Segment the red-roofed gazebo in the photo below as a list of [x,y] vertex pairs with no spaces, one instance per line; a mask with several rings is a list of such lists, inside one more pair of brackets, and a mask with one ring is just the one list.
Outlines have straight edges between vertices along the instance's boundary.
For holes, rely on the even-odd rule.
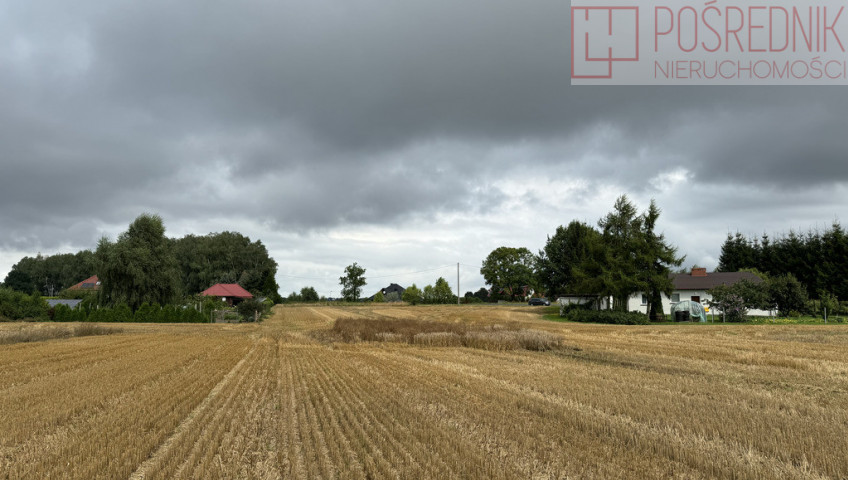
[[254,296],[237,284],[217,284],[201,292],[201,295],[218,297],[222,300],[227,302],[229,305],[233,305],[245,299],[253,298]]

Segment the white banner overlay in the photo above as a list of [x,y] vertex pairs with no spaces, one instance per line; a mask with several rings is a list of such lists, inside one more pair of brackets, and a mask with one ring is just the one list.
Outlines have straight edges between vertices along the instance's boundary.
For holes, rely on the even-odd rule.
[[691,2],[686,0],[571,0],[571,85],[848,85],[848,0],[778,0],[757,2],[736,0]]

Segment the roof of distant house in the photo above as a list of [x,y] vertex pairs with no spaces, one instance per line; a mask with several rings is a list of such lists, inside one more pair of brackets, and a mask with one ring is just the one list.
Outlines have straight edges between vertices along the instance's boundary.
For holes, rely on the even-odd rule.
[[97,275],[95,275],[79,283],[68,288],[68,290],[98,290],[100,287],[100,282]]
[[254,296],[237,284],[217,284],[201,292],[202,295],[221,297],[250,298]]
[[60,304],[65,305],[73,309],[79,305],[83,301],[80,299],[47,299],[47,303],[50,308],[52,308]]
[[708,290],[721,285],[731,285],[743,280],[747,280],[757,284],[763,280],[752,272],[711,272],[707,273],[705,269],[694,269],[689,273],[672,274],[672,279],[675,290]]
[[386,293],[395,292],[403,292],[405,289],[401,286],[395,283],[392,283],[387,287],[381,290]]

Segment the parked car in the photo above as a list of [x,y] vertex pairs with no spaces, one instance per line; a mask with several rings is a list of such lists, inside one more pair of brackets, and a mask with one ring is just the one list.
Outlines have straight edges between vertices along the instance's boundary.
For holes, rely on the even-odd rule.
[[528,305],[535,306],[550,306],[550,301],[545,298],[531,298],[528,303]]

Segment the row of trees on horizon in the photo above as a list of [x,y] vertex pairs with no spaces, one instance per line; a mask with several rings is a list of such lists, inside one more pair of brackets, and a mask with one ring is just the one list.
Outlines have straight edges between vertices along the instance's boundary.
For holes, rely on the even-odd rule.
[[738,232],[734,235],[729,234],[721,248],[718,270],[723,271],[755,270],[771,276],[790,275],[795,278],[805,287],[811,298],[820,299],[824,296],[833,296],[848,301],[848,236],[839,223],[835,221],[831,226],[823,231],[811,230],[803,234],[792,231],[773,240],[765,233],[759,238],[746,236]]
[[[263,244],[235,232],[212,233],[204,236],[189,235],[176,239],[166,237],[161,217],[147,214],[137,217],[115,241],[103,237],[94,251],[84,250],[74,254],[25,257],[15,264],[5,279],[3,287],[20,292],[54,295],[94,273],[102,281],[97,303],[107,306],[126,304],[134,311],[144,303],[166,305],[198,293],[216,283],[237,283],[255,295],[271,298],[275,303],[322,300],[313,287],[305,287],[283,299],[275,279],[277,265]],[[612,309],[626,310],[627,300],[635,292],[647,293],[650,313],[659,313],[661,294],[671,295],[673,285],[670,276],[685,260],[656,228],[661,211],[654,200],[641,214],[625,194],[617,199],[611,211],[594,226],[576,220],[557,228],[537,255],[522,247],[498,247],[487,255],[480,271],[489,287],[465,294],[466,301],[524,300],[532,292],[535,296],[588,295],[613,298]],[[761,275],[797,280],[811,298],[848,299],[848,278],[842,273],[848,262],[848,236],[837,222],[828,229],[800,234],[793,232],[773,240],[766,235],[759,238],[729,234],[721,249],[718,271],[752,270]],[[440,277],[435,284],[420,289],[413,284],[401,296],[410,303],[455,303],[457,299],[446,280]],[[344,300],[360,300],[366,269],[356,263],[346,267],[340,283]],[[381,293],[374,300],[397,300],[383,298]]]
[[495,296],[511,300],[526,297],[528,290],[551,297],[563,295],[587,295],[613,298],[612,309],[626,311],[628,298],[635,292],[647,292],[649,301],[648,310],[653,313],[661,306],[661,294],[671,295],[673,285],[669,276],[673,268],[681,265],[684,259],[656,228],[661,211],[653,199],[647,210],[640,214],[625,194],[616,200],[612,211],[598,221],[598,228],[576,220],[557,228],[553,236],[549,236],[543,249],[536,256],[524,247],[500,247],[492,251],[483,262],[481,273]]
[[216,283],[237,283],[256,296],[264,296],[280,302],[276,280],[277,264],[261,241],[252,241],[242,234],[233,232],[212,233],[204,236],[188,235],[177,239],[165,237],[165,225],[158,215],[142,214],[114,241],[104,237],[100,240],[95,251],[84,250],[75,254],[47,256],[25,257],[14,265],[4,281],[4,287],[18,292],[60,295],[67,297],[79,297],[87,293],[66,290],[71,286],[93,275],[97,275],[101,283],[97,296],[97,303],[104,306],[128,305],[134,312],[144,303],[164,305],[177,303],[185,297],[196,295]]
[[[655,227],[661,211],[653,199],[646,211],[640,214],[625,194],[616,200],[611,212],[599,220],[596,227],[576,220],[558,228],[536,255],[522,247],[500,247],[492,251],[485,260],[481,272],[491,289],[465,294],[486,301],[524,299],[531,291],[537,296],[581,295],[613,298],[611,310],[626,310],[628,296],[640,292],[647,294],[650,315],[661,314],[661,294],[671,295],[673,287],[670,273],[679,272],[685,257],[677,255],[677,247],[670,245]],[[828,229],[800,234],[792,232],[772,242],[766,234],[759,239],[746,237],[740,233],[729,235],[721,248],[720,262],[717,270],[722,272],[751,271],[764,279],[764,283],[717,290],[716,294],[723,298],[739,298],[743,308],[776,309],[782,312],[815,311],[822,305],[838,305],[839,299],[848,300],[848,277],[844,273],[848,260],[848,236],[837,222]],[[808,306],[808,300],[814,301],[814,307]]]

